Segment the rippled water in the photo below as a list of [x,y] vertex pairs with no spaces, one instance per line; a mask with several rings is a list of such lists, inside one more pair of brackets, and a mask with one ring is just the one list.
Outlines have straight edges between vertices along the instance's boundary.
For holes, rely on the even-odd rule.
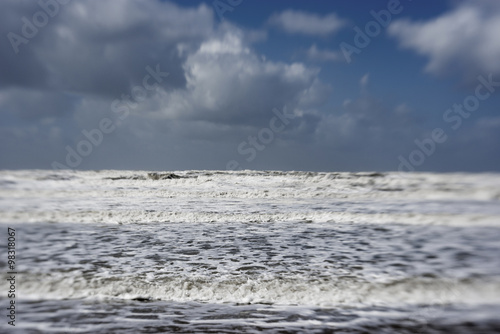
[[[500,330],[500,176],[493,174],[418,174],[262,172],[177,172],[173,175],[120,171],[83,172],[25,171],[2,171],[0,175],[0,228],[6,232],[7,226],[16,228],[18,308],[16,331],[30,333],[70,332],[99,333],[225,332],[398,333],[494,333]],[[2,237],[1,272],[6,273],[6,237]],[[11,329],[4,320],[0,325],[3,331]],[[7,291],[6,280],[2,278],[1,289]],[[8,301],[2,292],[2,308]]]

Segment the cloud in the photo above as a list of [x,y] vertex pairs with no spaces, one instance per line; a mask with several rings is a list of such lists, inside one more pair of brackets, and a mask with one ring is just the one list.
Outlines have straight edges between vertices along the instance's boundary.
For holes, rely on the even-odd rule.
[[[267,38],[262,31],[243,30],[228,23],[214,23],[212,8],[202,5],[185,9],[169,2],[125,0],[118,5],[111,1],[75,1],[61,7],[59,15],[55,17],[15,53],[7,38],[0,40],[0,102],[3,143],[0,147],[4,167],[16,166],[50,168],[53,161],[65,163],[68,145],[73,148],[85,137],[82,131],[96,129],[103,118],[111,119],[117,130],[105,135],[101,143],[77,168],[114,168],[118,165],[130,168],[164,168],[166,161],[172,166],[186,166],[211,150],[214,156],[220,156],[220,162],[209,154],[205,167],[224,168],[227,161],[238,157],[235,145],[269,124],[274,108],[281,110],[285,107],[296,115],[296,119],[280,134],[278,142],[310,137],[320,119],[315,110],[329,98],[331,87],[318,79],[319,69],[302,63],[271,61],[252,50],[252,43]],[[113,101],[131,93],[132,86],[142,86],[147,66],[155,68],[157,63],[161,71],[170,73],[157,88],[129,109],[129,115],[121,121],[113,110]],[[40,9],[36,3],[25,6],[15,0],[0,3],[0,30],[21,34],[22,24],[20,17],[31,17]],[[4,13],[16,13],[17,20]]]
[[379,153],[383,151],[394,152],[388,148],[398,147],[403,146],[404,141],[410,139],[416,135],[415,128],[415,119],[409,108],[405,106],[407,113],[401,113],[401,105],[392,106],[385,103],[362,87],[360,96],[353,100],[345,100],[342,107],[331,113],[324,115],[323,119],[316,132],[319,141],[337,148],[343,148],[349,150],[357,150],[361,152],[366,150]]
[[[224,168],[230,159],[245,163],[245,157],[238,153],[238,144],[267,127],[274,116],[273,109],[288,109],[295,117],[274,139],[247,168],[345,169],[360,168],[388,169],[397,167],[397,150],[403,153],[423,131],[414,118],[413,108],[405,104],[387,105],[369,94],[368,75],[360,80],[360,96],[335,109],[328,102],[335,91],[320,78],[320,68],[302,62],[270,60],[253,48],[253,43],[267,39],[265,31],[244,29],[229,23],[215,23],[212,7],[203,4],[196,7],[183,7],[164,1],[125,0],[118,2],[104,1],[73,1],[61,7],[58,15],[50,20],[27,44],[21,44],[16,55],[7,37],[0,40],[0,168],[50,168],[53,161],[64,163],[68,146],[76,148],[78,143],[87,138],[83,132],[98,128],[103,117],[111,119],[117,130],[103,136],[102,144],[95,147],[77,168],[139,168],[143,169]],[[276,24],[289,32],[321,36],[332,35],[344,26],[344,22],[333,14],[322,16],[300,12],[286,11],[276,17]],[[168,76],[140,102],[129,108],[129,116],[121,120],[113,110],[113,101],[131,93],[133,87],[142,85],[147,66],[154,68],[158,65]],[[22,33],[22,17],[31,18],[40,9],[38,2],[0,1],[0,30],[5,37],[8,32]],[[484,118],[470,135],[489,134],[481,142],[488,144],[498,130],[498,119]],[[336,52],[313,45],[307,51],[308,60],[338,61]],[[281,24],[289,17],[285,13],[297,15],[292,28]],[[486,67],[471,60],[468,64]]]
[[[359,95],[353,98],[348,98],[343,101],[342,106],[335,107],[322,114],[321,120],[315,130],[314,137],[316,149],[320,149],[338,169],[352,170],[354,166],[365,166],[359,168],[379,170],[394,170],[398,168],[397,152],[406,152],[413,143],[413,140],[427,130],[416,112],[405,103],[388,103],[370,92],[367,84],[369,76],[367,72],[360,80]],[[322,161],[318,155],[318,161]]]
[[269,20],[270,24],[274,25],[288,33],[293,34],[300,34],[324,36],[334,34],[344,27],[347,23],[346,20],[339,18],[335,13],[331,13],[324,16],[295,10],[286,10],[278,14],[273,15]]
[[[266,37],[262,31],[244,31],[227,23],[215,27],[212,9],[203,4],[194,8],[182,8],[170,2],[123,0],[118,7],[114,1],[90,1],[72,2],[60,8],[59,16],[40,29],[37,35],[25,45],[21,45],[19,54],[15,54],[7,38],[1,41],[0,89],[11,110],[26,118],[59,114],[76,109],[80,115],[83,106],[73,107],[70,103],[80,103],[83,99],[88,106],[95,99],[97,104],[107,106],[93,109],[103,114],[110,113],[109,102],[124,95],[129,95],[132,86],[141,85],[146,72],[145,67],[158,65],[162,72],[168,72],[169,76],[161,85],[161,94],[152,94],[133,112],[157,119],[180,119],[230,124],[261,124],[273,108],[281,108],[286,105],[292,109],[314,105],[316,99],[323,100],[327,89],[317,78],[319,70],[300,63],[288,63],[266,61],[250,49],[250,43]],[[7,1],[0,4],[1,13],[11,10],[28,18],[41,9],[36,6],[23,6],[19,2]],[[4,18],[2,30],[20,33],[22,21],[8,19],[5,14],[0,14]],[[98,114],[89,107],[88,115]]]
[[[2,62],[0,69],[0,86],[17,85],[19,86],[104,96],[114,96],[128,90],[130,86],[142,82],[145,65],[160,64],[162,70],[170,73],[169,86],[180,87],[186,85],[182,65],[186,53],[198,47],[202,41],[212,34],[214,27],[213,9],[203,4],[195,8],[182,8],[169,2],[125,0],[117,4],[113,1],[102,1],[75,1],[60,6],[57,16],[51,18],[46,25],[39,28],[35,36],[29,38],[27,44],[17,45],[18,51],[16,55],[13,45],[7,37],[0,40],[0,58]],[[27,6],[26,2],[10,1],[1,1],[0,6],[0,31],[14,33],[22,36],[24,22],[19,18],[32,18],[34,13],[43,11],[35,2]],[[12,19],[15,12],[17,20]]]
[[74,104],[74,97],[68,94],[62,94],[50,91],[43,91],[26,88],[8,88],[0,91],[0,110],[27,121],[62,116],[72,112]]
[[500,30],[500,2],[487,0],[471,0],[463,2],[458,6],[450,11],[432,20],[417,22],[413,22],[407,19],[399,20],[389,26],[388,33],[397,39],[401,47],[413,50],[422,55],[426,56],[429,60],[425,68],[427,72],[439,75],[448,75],[460,71],[463,82],[467,84],[474,84],[478,75],[490,73],[500,73],[500,40],[497,35]]
[[325,50],[321,50],[317,48],[316,44],[313,44],[307,51],[307,55],[309,59],[313,60],[322,61],[342,61],[346,59],[339,52],[335,51]]
[[222,124],[262,126],[268,122],[274,108],[281,109],[285,106],[292,110],[300,110],[323,103],[329,91],[328,87],[320,82],[317,77],[320,70],[306,67],[303,63],[286,63],[263,60],[244,43],[243,32],[235,27],[225,26],[218,35],[211,38],[202,43],[197,51],[188,56],[183,66],[187,83],[185,89],[178,89],[167,93],[162,98],[157,115],[166,119],[189,119],[195,121],[205,121]]

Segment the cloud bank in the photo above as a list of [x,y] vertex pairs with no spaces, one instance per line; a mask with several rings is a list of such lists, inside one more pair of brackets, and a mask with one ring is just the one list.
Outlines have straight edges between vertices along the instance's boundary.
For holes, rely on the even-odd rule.
[[[192,143],[202,149],[209,147],[215,142],[236,143],[243,136],[268,123],[274,109],[287,108],[297,115],[297,121],[285,131],[299,131],[302,123],[317,122],[316,118],[308,115],[327,98],[330,88],[318,78],[319,69],[297,62],[289,63],[268,61],[251,49],[252,34],[228,23],[216,24],[212,9],[203,4],[195,8],[185,8],[166,2],[123,0],[118,7],[114,1],[90,1],[72,2],[59,6],[57,15],[25,44],[16,45],[18,53],[9,39],[2,39],[0,75],[0,107],[7,116],[2,128],[3,137],[11,138],[3,143],[33,141],[47,143],[47,153],[40,161],[39,167],[49,168],[52,160],[63,162],[69,149],[77,150],[83,139],[87,140],[83,132],[98,128],[103,118],[113,121],[113,131],[104,138],[102,147],[97,148],[79,167],[93,166],[102,156],[95,152],[104,150],[106,145],[114,145],[114,152],[125,152],[132,147],[164,151],[166,156],[172,156],[170,150],[182,150],[186,159],[192,152],[186,147]],[[1,2],[2,31],[22,35],[23,21],[8,19],[7,12],[29,19],[42,9],[35,3],[28,4],[15,1]],[[147,90],[136,96],[134,89],[144,85],[145,76],[153,74],[145,68],[169,75],[152,91]],[[5,144],[2,148],[13,161],[19,154],[33,154],[30,145],[23,145],[20,153]],[[28,120],[34,131],[26,138]],[[224,166],[226,158],[221,158],[219,168]],[[158,146],[158,141],[162,141],[164,148]],[[149,84],[155,83],[150,76]]]

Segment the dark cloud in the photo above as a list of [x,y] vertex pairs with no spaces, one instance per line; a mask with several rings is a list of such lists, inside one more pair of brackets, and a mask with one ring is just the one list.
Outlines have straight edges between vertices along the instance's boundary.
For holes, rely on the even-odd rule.
[[0,105],[3,112],[7,112],[26,120],[35,120],[44,118],[57,117],[67,113],[71,113],[75,106],[75,98],[69,94],[59,93],[51,91],[17,88],[4,89],[0,93]]
[[186,84],[182,67],[186,52],[195,49],[212,32],[214,21],[212,10],[203,4],[196,8],[184,9],[173,4],[154,1],[140,1],[126,0],[118,3],[111,1],[75,1],[59,6],[58,13],[39,29],[34,24],[33,13],[43,12],[41,6],[14,1],[1,2],[0,7],[3,17],[9,13],[10,19],[0,21],[0,30],[6,34],[11,32],[23,37],[23,27],[27,24],[20,18],[25,18],[39,31],[24,44],[11,43],[8,38],[2,39],[1,51],[2,63],[0,71],[3,86],[12,85],[25,86],[77,93],[113,96],[129,90],[131,85],[140,84],[144,76],[145,66],[159,64],[162,70],[170,73],[170,79],[166,85],[173,87],[182,87]]

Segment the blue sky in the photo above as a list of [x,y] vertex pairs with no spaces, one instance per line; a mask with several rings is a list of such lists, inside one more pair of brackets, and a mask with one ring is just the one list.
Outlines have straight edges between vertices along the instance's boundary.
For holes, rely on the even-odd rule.
[[36,2],[7,0],[0,3],[0,96],[0,168],[136,169],[159,170],[194,169],[257,169],[343,171],[377,170],[430,171],[500,171],[500,38],[500,2],[491,0],[433,1],[259,1],[255,0],[185,1],[76,1],[48,0]]

